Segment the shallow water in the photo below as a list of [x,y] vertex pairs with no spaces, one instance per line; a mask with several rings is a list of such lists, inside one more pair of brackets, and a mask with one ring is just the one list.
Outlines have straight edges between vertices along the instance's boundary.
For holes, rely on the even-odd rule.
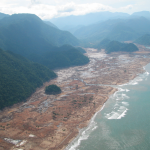
[[101,112],[96,113],[88,127],[83,129],[78,136],[65,150],[149,150],[150,148],[150,115],[150,78],[149,74],[150,70],[150,63],[146,67],[146,72],[144,74],[140,75],[132,81],[127,84],[121,86],[117,86],[118,90],[115,94],[111,96],[102,109]]

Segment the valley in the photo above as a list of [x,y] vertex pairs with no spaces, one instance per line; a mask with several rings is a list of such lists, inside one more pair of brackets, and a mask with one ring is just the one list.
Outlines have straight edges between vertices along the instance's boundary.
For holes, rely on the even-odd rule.
[[[81,66],[72,67],[64,69],[55,70],[58,76],[57,78],[45,83],[42,87],[37,89],[35,93],[25,102],[20,103],[15,105],[10,108],[6,108],[0,112],[0,150],[10,149],[11,150],[61,150],[65,148],[78,134],[79,130],[87,126],[90,120],[95,113],[100,110],[109,97],[118,90],[114,86],[124,84],[133,79],[139,74],[144,72],[143,67],[150,62],[149,51],[144,47],[138,44],[139,51],[134,53],[125,53],[121,52],[117,53],[105,54],[103,50],[99,51],[93,48],[89,48],[85,49],[87,53],[85,55],[89,56],[90,61],[87,65]],[[57,95],[46,95],[44,91],[46,86],[51,84],[55,84],[61,88],[62,93]]]

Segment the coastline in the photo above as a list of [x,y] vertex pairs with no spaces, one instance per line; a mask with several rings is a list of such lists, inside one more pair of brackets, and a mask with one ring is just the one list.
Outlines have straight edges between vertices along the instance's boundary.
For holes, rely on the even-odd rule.
[[[92,49],[88,49],[87,54],[90,58],[90,62],[88,65],[75,67],[59,70],[57,72],[58,78],[44,84],[44,86],[36,91],[27,102],[21,105],[0,113],[1,125],[5,126],[5,130],[0,130],[1,137],[9,138],[14,140],[18,139],[22,142],[25,140],[24,144],[20,145],[15,145],[11,143],[10,144],[2,139],[3,146],[10,146],[12,150],[16,148],[25,149],[30,149],[27,147],[32,147],[32,149],[39,150],[45,149],[62,150],[66,149],[66,146],[74,140],[79,133],[79,130],[81,130],[89,125],[92,119],[103,107],[105,103],[109,98],[113,94],[118,91],[115,88],[116,85],[121,85],[127,83],[132,80],[140,74],[144,72],[144,66],[150,62],[150,58],[145,58],[140,55],[135,56],[127,54],[113,54],[108,56],[103,53],[96,51]],[[62,93],[58,95],[54,96],[49,96],[44,93],[44,87],[50,84],[56,84],[61,87]]]
[[[98,113],[99,113],[104,109],[105,105],[105,104],[111,96],[115,95],[118,91],[119,93],[118,89],[119,91],[119,86],[116,90],[116,91],[113,92],[104,103],[102,106],[100,106],[97,108],[95,113],[90,120],[87,121],[87,126],[86,126],[79,130],[79,133],[77,135],[76,134],[74,138],[70,139],[69,144],[67,146],[62,148],[61,150],[70,150],[70,147],[72,150],[72,146],[70,144],[74,143],[75,145],[74,141],[75,142],[76,139],[77,141],[77,138],[79,142],[80,143],[80,141],[85,140],[85,139],[78,139],[79,138],[80,137],[82,132],[85,132],[86,129],[88,129],[92,121],[94,120]],[[122,86],[127,85],[131,82],[137,77],[140,75],[138,73],[136,77],[135,75],[133,79],[132,77],[127,83],[122,84],[118,84],[116,85]],[[146,68],[146,65],[148,65],[150,62],[147,64],[144,66],[143,65],[144,72],[142,73],[143,75],[146,71],[145,66]],[[74,146],[73,145],[73,149],[80,145],[81,144],[79,144]]]

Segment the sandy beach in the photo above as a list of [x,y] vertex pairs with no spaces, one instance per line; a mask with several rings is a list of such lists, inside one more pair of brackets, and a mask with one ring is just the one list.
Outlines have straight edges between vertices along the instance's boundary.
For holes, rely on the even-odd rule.
[[[109,97],[118,90],[114,86],[124,84],[135,78],[135,77],[144,72],[143,66],[147,65],[150,62],[149,51],[141,46],[139,46],[139,52],[135,53],[115,53],[107,55],[102,51],[98,51],[92,48],[86,49],[87,53],[86,54],[90,59],[90,63],[84,66],[71,67],[66,69],[55,70],[58,76],[59,77],[46,83],[40,88],[24,103],[17,104],[10,108],[7,108],[0,112],[0,150],[4,150],[8,149],[13,150],[64,150],[67,145],[78,135],[80,129],[87,126],[90,120],[95,113],[100,110]],[[62,93],[58,95],[46,95],[44,91],[45,87],[51,84],[56,84],[62,89]]]

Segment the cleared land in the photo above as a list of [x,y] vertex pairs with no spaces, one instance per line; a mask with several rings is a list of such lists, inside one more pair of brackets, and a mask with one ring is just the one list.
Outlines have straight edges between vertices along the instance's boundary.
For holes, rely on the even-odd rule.
[[[88,125],[89,121],[94,114],[100,109],[107,100],[111,94],[112,94],[117,90],[114,85],[123,84],[128,82],[134,78],[140,73],[144,72],[143,68],[146,64],[150,62],[149,54],[145,55],[140,49],[140,53],[129,54],[127,53],[114,53],[110,55],[106,55],[103,51],[100,52],[94,49],[86,49],[88,57],[90,58],[90,64],[83,66],[73,67],[66,69],[57,70],[55,71],[58,75],[58,78],[44,84],[44,86],[39,89],[28,99],[26,103],[22,103],[15,105],[11,108],[7,108],[0,112],[0,150],[4,150],[8,149],[13,150],[60,150],[65,148],[68,144],[78,133],[80,129]],[[51,84],[55,84],[61,87],[62,93],[57,95],[46,95],[44,91],[45,87]]]

